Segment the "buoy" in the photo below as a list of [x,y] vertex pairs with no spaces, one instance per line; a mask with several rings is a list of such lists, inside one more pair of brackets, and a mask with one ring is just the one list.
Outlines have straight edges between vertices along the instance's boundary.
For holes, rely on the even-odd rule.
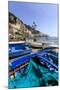
[[54,71],[54,68],[50,67],[50,71]]
[[10,78],[13,79],[14,79],[14,75],[11,75]]

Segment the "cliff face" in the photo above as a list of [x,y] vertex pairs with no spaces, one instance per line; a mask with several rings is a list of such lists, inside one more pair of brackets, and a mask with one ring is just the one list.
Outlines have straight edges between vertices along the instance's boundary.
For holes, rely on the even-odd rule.
[[36,30],[29,25],[24,24],[22,20],[21,20],[13,14],[9,12],[9,41],[15,41],[26,40],[28,36],[29,37],[34,37],[34,35],[39,35],[37,34],[42,35],[42,33],[37,30]]

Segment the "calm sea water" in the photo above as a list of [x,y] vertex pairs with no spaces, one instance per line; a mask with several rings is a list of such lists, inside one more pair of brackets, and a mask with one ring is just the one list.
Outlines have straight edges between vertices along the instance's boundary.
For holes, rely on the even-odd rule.
[[37,42],[42,42],[40,41],[48,42],[52,42],[56,45],[60,44],[59,43],[59,39],[56,37],[38,37],[37,40]]

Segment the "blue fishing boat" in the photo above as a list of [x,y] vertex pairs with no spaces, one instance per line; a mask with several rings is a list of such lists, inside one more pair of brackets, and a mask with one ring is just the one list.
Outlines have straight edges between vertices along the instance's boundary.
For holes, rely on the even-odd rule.
[[58,85],[58,52],[56,52],[52,49],[54,48],[46,48],[42,50],[40,50],[36,52],[32,52],[31,47],[28,45],[24,43],[18,43],[14,44],[16,43],[13,43],[9,44],[9,50],[10,48],[9,53],[10,56],[8,57],[13,58],[9,60],[9,82],[8,80],[9,86],[7,87],[12,88],[18,88],[23,87],[27,87],[31,86],[29,87],[45,86],[50,86],[48,85],[53,86]]
[[10,75],[14,72],[18,71],[18,69],[19,71],[21,67],[24,68],[24,66],[28,65],[30,61],[31,60],[35,61],[37,64],[37,62],[45,68],[49,69],[50,70],[56,70],[57,72],[58,68],[58,53],[57,53],[50,49],[44,49],[46,50],[39,51],[35,53],[22,56],[18,58],[12,59],[9,64],[10,68],[10,73],[11,71]]
[[26,44],[24,43],[26,42],[12,42],[10,43],[9,44],[9,58],[13,58],[27,54],[31,53],[32,50],[30,46]]

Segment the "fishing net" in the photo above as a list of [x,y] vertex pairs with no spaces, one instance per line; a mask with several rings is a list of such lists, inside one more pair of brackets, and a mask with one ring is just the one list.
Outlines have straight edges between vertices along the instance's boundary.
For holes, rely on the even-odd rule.
[[47,69],[41,66],[32,60],[31,59],[29,65],[20,71],[21,72],[16,72],[14,79],[11,79],[9,75],[8,85],[10,85],[7,87],[12,88],[23,88],[36,87],[50,86],[54,86],[58,85],[58,72],[53,71],[53,73],[51,70],[51,72]]

